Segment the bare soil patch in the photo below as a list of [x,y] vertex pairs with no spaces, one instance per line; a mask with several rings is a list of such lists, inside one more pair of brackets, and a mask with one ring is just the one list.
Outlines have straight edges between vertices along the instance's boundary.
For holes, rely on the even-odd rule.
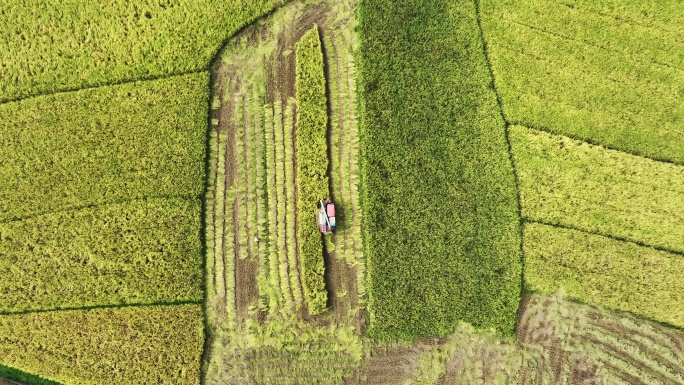
[[355,378],[349,384],[389,385],[402,384],[411,379],[419,365],[420,357],[445,341],[437,338],[425,338],[415,342],[413,346],[379,347],[374,347],[369,358],[367,358],[363,366],[359,369]]

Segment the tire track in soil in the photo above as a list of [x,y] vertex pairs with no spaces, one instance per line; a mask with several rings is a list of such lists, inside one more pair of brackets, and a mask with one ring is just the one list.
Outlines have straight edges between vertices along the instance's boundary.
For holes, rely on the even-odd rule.
[[[243,178],[246,182],[241,199],[236,199],[233,208],[233,227],[235,231],[235,240],[238,247],[233,258],[235,262],[235,300],[238,318],[247,318],[249,306],[257,302],[259,293],[257,281],[258,269],[258,261],[253,258],[253,249],[251,240],[253,235],[250,223],[251,213],[250,194],[252,178],[250,170],[245,166],[249,164],[247,148],[250,144],[249,125],[251,121],[248,108],[249,98],[243,95],[243,108],[245,112],[243,116],[244,121],[236,123],[244,125],[244,147],[242,151],[243,159],[236,159],[235,167],[243,166],[240,172],[245,174]],[[239,242],[240,232],[236,230],[245,227],[247,238],[245,242]],[[244,202],[245,217],[241,219],[238,215],[240,201]],[[246,258],[240,258],[241,252],[240,248],[246,248]],[[237,133],[237,127],[233,126],[234,132],[232,136],[234,138]],[[260,312],[258,318],[262,321],[264,315]]]
[[425,338],[416,341],[413,346],[382,347],[373,347],[371,354],[357,371],[355,377],[348,380],[346,384],[387,385],[397,385],[407,383],[413,376],[420,363],[420,357],[424,354],[430,352],[445,341],[437,338]]
[[[556,332],[556,323],[548,318],[548,309],[552,303],[548,298],[541,299],[541,304],[529,294],[524,294],[521,299],[516,326],[516,333],[518,341],[522,346],[535,347],[541,347],[545,353],[537,359],[537,367],[533,383],[543,382],[545,373],[550,374],[555,383],[562,383],[580,384],[584,382],[577,382],[572,378],[588,379],[596,379],[598,375],[598,368],[593,361],[575,359],[571,352],[563,348],[563,342]],[[569,378],[563,378],[567,368],[570,374]],[[525,381],[528,381],[528,374],[524,373]]]
[[664,356],[645,344],[633,338],[631,333],[627,333],[619,328],[619,326],[611,324],[602,324],[590,321],[589,324],[600,330],[605,334],[625,341],[630,344],[634,345],[637,349],[675,374],[684,375],[684,368],[671,361]]
[[[576,338],[584,343],[592,345],[604,351],[608,354],[616,358],[629,364],[640,371],[651,376],[659,381],[663,384],[676,384],[676,382],[668,377],[652,369],[645,363],[631,354],[606,342],[601,341],[592,336],[583,334],[575,337]],[[608,361],[603,364],[609,365]]]

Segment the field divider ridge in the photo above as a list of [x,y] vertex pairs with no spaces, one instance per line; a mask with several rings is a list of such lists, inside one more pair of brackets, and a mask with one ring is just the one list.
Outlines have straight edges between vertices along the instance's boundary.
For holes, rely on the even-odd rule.
[[684,252],[674,250],[658,246],[656,246],[639,241],[627,238],[612,235],[595,231],[591,231],[567,225],[556,223],[552,223],[525,217],[522,219],[523,223],[531,223],[545,225],[551,227],[567,230],[571,230],[606,238],[621,242],[630,243],[642,247],[650,248],[655,250],[664,252],[682,257],[684,257]]
[[27,310],[12,312],[0,312],[0,316],[8,316],[41,313],[55,312],[74,311],[89,310],[102,309],[112,309],[134,307],[159,307],[168,306],[191,305],[201,305],[205,304],[203,299],[201,300],[173,301],[169,302],[136,303],[126,304],[121,304],[99,305],[79,307],[71,307],[48,309],[43,309]]
[[26,100],[47,96],[72,93],[82,91],[115,86],[132,83],[152,81],[203,73],[208,73],[208,68],[202,68],[193,70],[177,72],[168,74],[159,75],[155,75],[147,77],[133,78],[98,85],[72,88],[68,88],[56,91],[39,93],[31,95],[13,98],[4,99],[0,99],[0,105],[20,102]]

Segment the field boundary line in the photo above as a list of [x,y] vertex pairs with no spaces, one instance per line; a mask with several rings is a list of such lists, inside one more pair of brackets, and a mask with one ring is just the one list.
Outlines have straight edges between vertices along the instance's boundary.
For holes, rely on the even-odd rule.
[[0,221],[0,225],[3,225],[11,223],[24,221],[47,215],[71,212],[83,210],[91,208],[96,208],[104,206],[128,203],[137,201],[160,200],[182,199],[183,200],[193,200],[197,199],[203,201],[204,199],[204,193],[197,195],[169,195],[149,196],[145,196],[137,198],[132,198],[120,199],[109,201],[65,208],[60,210],[53,210],[20,217],[12,218]]
[[204,300],[180,300],[178,301],[161,302],[141,303],[119,304],[85,306],[81,307],[74,307],[47,309],[43,309],[27,310],[11,312],[0,312],[0,316],[8,316],[41,313],[71,311],[82,311],[102,309],[114,309],[134,307],[156,307],[190,305],[204,305]]
[[0,99],[0,106],[7,104],[15,103],[31,99],[54,95],[66,94],[71,93],[121,85],[138,82],[142,82],[159,80],[185,76],[194,74],[209,73],[209,69],[206,68],[191,70],[159,75],[153,75],[146,77],[133,78],[125,79],[108,83],[90,86],[67,88],[49,92],[44,92],[30,95],[7,99]]
[[626,150],[603,144],[593,140],[584,138],[566,133],[559,133],[547,128],[542,128],[542,127],[517,121],[509,123],[512,125],[522,126],[534,131],[543,132],[558,136],[562,136],[578,141],[609,150],[615,151],[653,161],[677,166],[684,167],[684,163],[662,158],[648,156]]
[[583,233],[611,239],[617,241],[634,244],[641,247],[645,247],[675,255],[680,257],[684,257],[684,252],[670,249],[645,243],[643,242],[627,238],[621,237],[595,231],[586,230],[569,225],[563,225],[565,224],[546,222],[546,221],[523,217],[524,223],[540,224],[560,229],[578,231]]
[[[513,173],[516,193],[518,222],[518,230],[520,239],[519,246],[521,265],[521,280],[520,285],[521,297],[525,290],[525,270],[524,237],[524,218],[522,214],[522,205],[520,189],[520,182],[517,168],[510,138],[510,124],[505,114],[502,99],[496,85],[496,80],[491,60],[489,56],[489,51],[487,42],[485,38],[484,31],[481,20],[480,0],[473,0],[475,7],[475,15],[483,51],[491,80],[491,87],[495,95],[499,109],[499,113],[504,124],[505,135],[509,160]],[[516,321],[521,317],[516,317]]]

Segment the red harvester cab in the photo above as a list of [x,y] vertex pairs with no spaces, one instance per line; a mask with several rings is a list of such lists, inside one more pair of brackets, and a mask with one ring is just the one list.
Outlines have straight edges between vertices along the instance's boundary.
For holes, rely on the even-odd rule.
[[331,232],[335,229],[336,225],[335,214],[335,207],[333,203],[329,200],[320,200],[319,202],[318,223],[319,229],[321,233],[326,234]]

